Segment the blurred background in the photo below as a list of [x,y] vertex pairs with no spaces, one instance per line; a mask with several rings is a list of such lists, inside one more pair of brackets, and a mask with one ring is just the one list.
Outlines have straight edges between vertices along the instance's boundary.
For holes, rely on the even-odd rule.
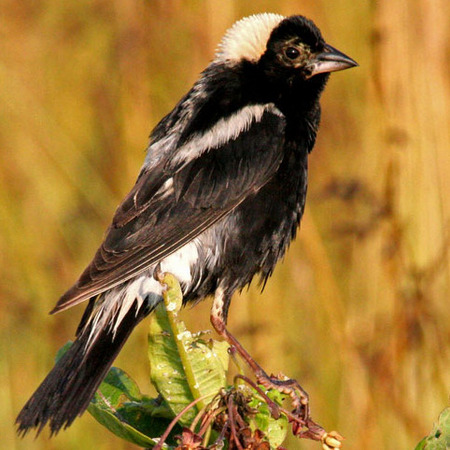
[[[327,429],[336,429],[346,437],[346,449],[410,449],[426,434],[449,401],[450,373],[449,265],[450,183],[450,6],[447,0],[383,0],[371,1],[333,0],[274,1],[81,0],[69,2],[1,0],[0,33],[0,431],[3,449],[129,449],[137,447],[121,442],[86,414],[65,432],[50,440],[46,429],[39,438],[16,439],[13,423],[18,411],[51,368],[56,350],[72,337],[85,305],[53,317],[47,314],[62,293],[73,283],[93,255],[117,205],[133,184],[143,160],[149,132],[188,89],[211,59],[223,32],[242,16],[267,11],[288,15],[301,13],[315,20],[328,42],[357,60],[361,67],[332,75],[322,100],[323,118],[316,146],[311,156],[308,205],[299,236],[261,295],[257,285],[237,296],[231,306],[230,328],[269,372],[283,372],[297,379],[310,394],[313,418]],[[144,392],[150,393],[146,347],[147,321],[136,330],[115,363],[136,379]],[[209,301],[193,309],[186,309],[183,316],[193,331],[209,328]],[[318,449],[318,444],[292,439],[285,444],[288,449]]]

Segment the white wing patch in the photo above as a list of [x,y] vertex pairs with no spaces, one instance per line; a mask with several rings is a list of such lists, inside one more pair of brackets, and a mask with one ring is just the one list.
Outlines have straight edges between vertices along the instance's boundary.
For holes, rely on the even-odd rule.
[[267,104],[246,106],[230,116],[219,120],[212,128],[203,133],[194,135],[187,143],[179,148],[172,160],[175,165],[182,164],[184,165],[199,157],[203,153],[221,146],[237,138],[241,133],[246,131],[250,128],[251,124],[261,121],[263,115],[266,111],[284,118],[284,116],[272,102]]
[[[234,62],[244,59],[255,61],[259,59],[266,49],[267,42],[272,31],[285,17],[277,14],[263,13],[244,18],[234,24],[226,33],[217,49],[214,62]],[[188,97],[184,102],[181,108],[179,117],[175,124],[172,124],[166,135],[157,140],[151,139],[144,164],[145,168],[150,170],[155,167],[169,154],[176,149],[178,141],[186,126],[192,118],[193,113],[203,103],[207,90],[208,80],[202,76],[195,84]],[[204,147],[209,139],[215,147],[237,137],[240,132],[248,128],[253,119],[260,120],[265,109],[276,108],[271,104],[269,105],[255,105],[244,108],[229,118],[220,120],[212,129],[200,136],[196,136],[196,141],[179,149],[186,154],[189,146],[200,144]],[[282,114],[277,110],[276,114]],[[199,142],[200,138],[204,142]]]
[[223,61],[229,60],[232,61],[238,61],[244,59],[251,61],[257,61],[265,51],[268,40],[272,31],[285,17],[281,15],[269,13],[263,13],[244,18],[234,24],[226,33],[218,47],[216,54],[216,60]]

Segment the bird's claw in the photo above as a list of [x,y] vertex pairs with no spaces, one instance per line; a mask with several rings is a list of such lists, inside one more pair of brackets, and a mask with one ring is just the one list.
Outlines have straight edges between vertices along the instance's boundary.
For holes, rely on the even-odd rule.
[[268,389],[274,389],[290,397],[294,408],[293,413],[295,415],[306,422],[309,418],[309,397],[307,393],[299,384],[295,379],[291,379],[281,373],[276,376],[272,375],[270,376],[263,376],[258,378],[258,383]]
[[293,434],[301,438],[307,438],[321,442],[323,450],[336,450],[341,449],[343,438],[337,431],[332,431],[328,433],[319,425],[310,418],[309,397],[307,393],[299,384],[295,379],[291,379],[280,373],[281,374],[268,376],[265,374],[258,377],[257,382],[267,389],[274,389],[290,397],[293,405],[293,409],[289,419],[292,424]]

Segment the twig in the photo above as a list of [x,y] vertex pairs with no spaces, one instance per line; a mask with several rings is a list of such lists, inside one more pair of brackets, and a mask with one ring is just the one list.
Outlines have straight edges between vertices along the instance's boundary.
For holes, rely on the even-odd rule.
[[235,442],[238,449],[239,450],[244,450],[237,436],[236,430],[234,422],[234,417],[233,406],[234,408],[233,399],[231,395],[230,395],[227,402],[229,419],[228,419],[231,430],[231,437]]
[[222,413],[228,408],[224,407],[223,407],[218,409],[211,413],[208,413],[206,417],[202,422],[200,430],[198,432],[199,435],[201,435],[205,432],[207,427],[208,427],[213,419]]
[[170,433],[180,418],[190,409],[198,403],[204,400],[210,395],[205,395],[194,400],[177,414],[166,429],[162,436],[161,437],[158,443],[153,449],[154,450],[161,450],[164,443]]

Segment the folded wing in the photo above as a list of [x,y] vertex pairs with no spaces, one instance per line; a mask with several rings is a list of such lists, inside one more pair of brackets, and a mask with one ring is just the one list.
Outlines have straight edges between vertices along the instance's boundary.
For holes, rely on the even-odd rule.
[[[59,312],[109,289],[139,274],[188,243],[229,213],[246,199],[264,186],[277,170],[283,157],[285,118],[274,108],[268,108],[265,104],[263,113],[248,122],[243,130],[236,136],[235,131],[226,129],[231,125],[224,123],[224,129],[216,129],[216,133],[222,133],[218,138],[193,140],[184,145],[191,145],[191,149],[186,153],[186,147],[181,147],[168,157],[163,158],[149,171],[143,169],[134,187],[117,210],[104,241],[91,262],[74,286],[63,295],[52,312]],[[182,159],[173,155],[183,155]]]

